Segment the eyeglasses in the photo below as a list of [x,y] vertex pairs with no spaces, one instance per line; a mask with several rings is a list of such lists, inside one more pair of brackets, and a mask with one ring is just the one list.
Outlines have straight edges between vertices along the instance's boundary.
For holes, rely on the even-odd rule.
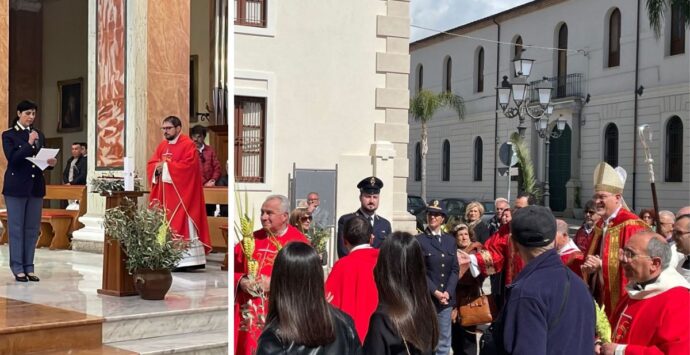
[[690,232],[686,232],[678,230],[673,230],[672,233],[674,238],[680,238],[684,236],[685,235],[690,234]]
[[160,128],[162,132],[163,131],[166,131],[171,130],[177,127],[171,126],[164,126]]
[[301,221],[312,221],[313,219],[313,217],[311,216],[303,216],[305,217],[301,217]]
[[587,210],[583,212],[586,214],[592,214],[592,215],[596,214],[596,211],[591,210]]
[[426,214],[428,215],[426,216],[433,217],[442,217],[443,215],[443,214],[436,212],[430,212]]
[[619,255],[621,256],[621,260],[624,262],[628,262],[638,257],[644,257],[651,258],[651,256],[647,255],[642,255],[636,254],[630,250],[626,249],[619,249]]

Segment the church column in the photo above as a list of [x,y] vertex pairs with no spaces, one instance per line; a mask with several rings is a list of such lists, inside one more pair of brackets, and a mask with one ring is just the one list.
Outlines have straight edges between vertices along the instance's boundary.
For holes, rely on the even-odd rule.
[[[121,176],[125,157],[130,158],[146,190],[146,162],[162,138],[160,127],[162,119],[170,115],[178,116],[182,120],[184,132],[188,132],[189,124],[188,109],[190,0],[154,0],[148,1],[126,0],[98,0],[89,3],[89,75],[88,92],[89,146],[93,148],[89,157],[89,176],[93,177],[109,173]],[[89,193],[87,214],[79,219],[86,226],[73,233],[72,245],[74,250],[102,252],[103,232],[101,225],[104,212],[104,197]]]

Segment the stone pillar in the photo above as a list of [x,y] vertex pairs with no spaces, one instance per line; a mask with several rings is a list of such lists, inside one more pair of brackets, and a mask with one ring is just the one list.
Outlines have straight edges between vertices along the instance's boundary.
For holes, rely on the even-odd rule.
[[393,189],[392,202],[382,203],[385,212],[381,214],[392,216],[391,224],[394,230],[401,230],[415,233],[415,218],[406,211],[407,199],[407,179],[409,172],[409,165],[407,157],[407,145],[409,141],[409,130],[408,119],[409,97],[408,80],[410,63],[409,48],[409,0],[386,0],[387,14],[377,16],[377,36],[386,40],[385,50],[379,51],[376,58],[376,72],[385,75],[385,87],[376,88],[376,108],[385,110],[385,123],[377,123],[375,127],[375,142],[372,148],[372,156],[374,160],[374,169],[378,177],[380,173],[390,174]]
[[[188,104],[190,36],[190,0],[154,0],[148,1],[126,0],[97,0],[89,3],[88,65],[90,78],[98,78],[88,82],[88,113],[89,125],[88,140],[91,153],[89,157],[89,176],[97,176],[106,173],[121,175],[124,157],[132,158],[138,176],[142,178],[142,183],[147,189],[146,162],[161,139],[160,125],[163,118],[172,114],[181,118],[186,133],[189,125]],[[104,199],[96,194],[89,194],[87,214],[79,218],[85,227],[73,233],[72,245],[74,250],[102,252],[103,232],[101,224],[104,212]]]

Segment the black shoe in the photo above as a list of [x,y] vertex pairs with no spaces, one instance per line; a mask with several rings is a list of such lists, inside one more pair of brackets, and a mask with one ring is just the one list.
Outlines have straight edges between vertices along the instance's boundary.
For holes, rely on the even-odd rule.
[[28,279],[26,275],[25,276],[21,276],[15,275],[15,280],[19,282],[28,282]]
[[29,281],[35,282],[39,282],[41,280],[35,275],[28,275],[27,277]]

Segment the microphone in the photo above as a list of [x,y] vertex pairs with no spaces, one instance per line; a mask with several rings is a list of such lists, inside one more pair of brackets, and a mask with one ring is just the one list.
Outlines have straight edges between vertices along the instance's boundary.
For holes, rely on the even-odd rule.
[[[33,125],[31,125],[29,126],[30,132],[36,132],[36,133],[40,138],[40,136],[39,132],[35,129],[34,129]],[[40,148],[40,143],[39,138],[37,138],[36,139],[34,142],[34,144],[35,146]]]

